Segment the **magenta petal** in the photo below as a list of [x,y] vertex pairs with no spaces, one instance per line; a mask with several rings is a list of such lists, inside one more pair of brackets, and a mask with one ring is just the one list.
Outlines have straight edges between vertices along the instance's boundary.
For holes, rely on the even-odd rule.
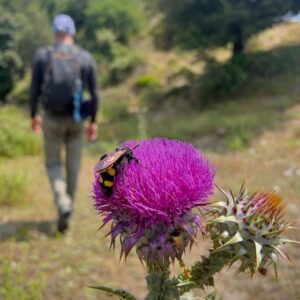
[[[121,234],[122,251],[126,256],[142,236],[146,237],[149,243],[140,249],[141,256],[145,257],[148,250],[155,256],[157,250],[162,258],[167,252],[172,260],[175,255],[174,244],[167,242],[168,229],[180,225],[185,231],[188,236],[194,236],[197,228],[201,227],[201,217],[192,215],[191,210],[196,207],[201,207],[208,204],[208,197],[213,193],[215,171],[203,154],[190,144],[175,140],[160,138],[154,138],[149,140],[139,141],[129,141],[122,145],[132,148],[139,143],[139,147],[133,150],[133,155],[139,162],[133,161],[125,163],[123,171],[118,173],[113,188],[113,195],[109,197],[103,194],[98,183],[99,176],[96,172],[93,187],[93,197],[95,207],[103,217],[104,224],[111,221],[115,224],[110,234],[113,240]],[[135,234],[138,227],[139,234]]]

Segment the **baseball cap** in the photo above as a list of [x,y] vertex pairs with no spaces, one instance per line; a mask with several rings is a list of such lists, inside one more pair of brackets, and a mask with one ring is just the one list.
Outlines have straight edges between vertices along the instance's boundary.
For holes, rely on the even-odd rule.
[[52,26],[53,26],[53,30],[55,33],[60,32],[62,32],[73,36],[76,34],[76,30],[74,22],[72,18],[68,15],[64,14],[59,14],[61,15],[58,15],[54,18]]

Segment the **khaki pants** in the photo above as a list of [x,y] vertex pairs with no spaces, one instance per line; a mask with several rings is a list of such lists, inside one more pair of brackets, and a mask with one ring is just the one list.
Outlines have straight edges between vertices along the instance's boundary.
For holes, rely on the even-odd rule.
[[[59,213],[71,212],[76,189],[78,176],[80,168],[82,144],[83,128],[83,123],[76,123],[71,116],[62,116],[56,117],[45,113],[43,120],[44,145],[45,155],[45,161],[47,172],[53,193],[55,203]],[[66,154],[65,169],[66,176],[63,175],[61,154],[62,155],[62,147],[65,146]]]

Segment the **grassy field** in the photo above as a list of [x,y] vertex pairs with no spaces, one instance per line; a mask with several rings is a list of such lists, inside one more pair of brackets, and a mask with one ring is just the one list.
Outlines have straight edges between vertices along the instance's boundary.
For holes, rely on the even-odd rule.
[[[57,234],[55,228],[56,214],[44,168],[39,143],[27,156],[5,150],[12,155],[1,155],[0,166],[0,300],[55,299],[108,299],[107,295],[91,290],[87,286],[101,284],[128,289],[141,299],[145,296],[145,271],[134,254],[130,254],[126,262],[119,261],[118,248],[115,253],[109,253],[109,240],[104,237],[106,231],[96,232],[102,220],[95,211],[90,197],[93,167],[102,152],[110,150],[122,141],[131,138],[145,138],[159,135],[188,140],[205,152],[217,169],[216,184],[237,190],[245,178],[251,190],[275,188],[283,194],[288,203],[288,217],[300,223],[300,208],[299,204],[300,194],[299,178],[300,174],[300,118],[299,87],[300,77],[296,71],[291,74],[278,74],[257,83],[257,88],[222,104],[199,110],[193,109],[189,103],[180,104],[171,101],[163,104],[158,111],[147,110],[134,91],[135,78],[131,78],[128,83],[103,91],[99,129],[99,141],[85,148],[74,217],[70,231],[62,237]],[[268,300],[300,300],[300,249],[295,245],[288,248],[292,263],[280,262],[278,283],[271,270],[266,278],[257,274],[252,280],[247,274],[239,275],[235,273],[236,266],[217,275],[216,286],[223,300]],[[287,47],[294,45],[300,31],[293,23],[290,27],[280,27],[265,33],[270,42],[266,45],[259,43],[262,50],[270,50],[283,44]],[[148,66],[148,73],[159,77],[163,86],[169,63],[181,55],[154,53],[157,66],[153,63]],[[10,128],[26,131],[26,113],[9,107],[11,115],[17,116]],[[195,247],[186,259],[189,264],[197,260],[207,250],[208,242],[200,241],[200,248]],[[291,238],[300,240],[299,230],[290,233]],[[187,64],[189,59],[184,56],[182,64]],[[199,297],[204,294],[197,291]]]

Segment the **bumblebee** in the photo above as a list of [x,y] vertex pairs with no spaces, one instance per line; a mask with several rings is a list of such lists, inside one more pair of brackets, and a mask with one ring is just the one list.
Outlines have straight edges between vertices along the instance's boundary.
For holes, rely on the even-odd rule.
[[138,161],[133,155],[133,150],[137,148],[140,145],[136,145],[134,148],[124,147],[117,148],[113,151],[111,153],[105,154],[102,156],[94,168],[95,172],[100,173],[99,178],[99,184],[102,191],[105,195],[110,196],[112,195],[113,191],[114,182],[119,170],[124,168],[125,164],[133,160]]

